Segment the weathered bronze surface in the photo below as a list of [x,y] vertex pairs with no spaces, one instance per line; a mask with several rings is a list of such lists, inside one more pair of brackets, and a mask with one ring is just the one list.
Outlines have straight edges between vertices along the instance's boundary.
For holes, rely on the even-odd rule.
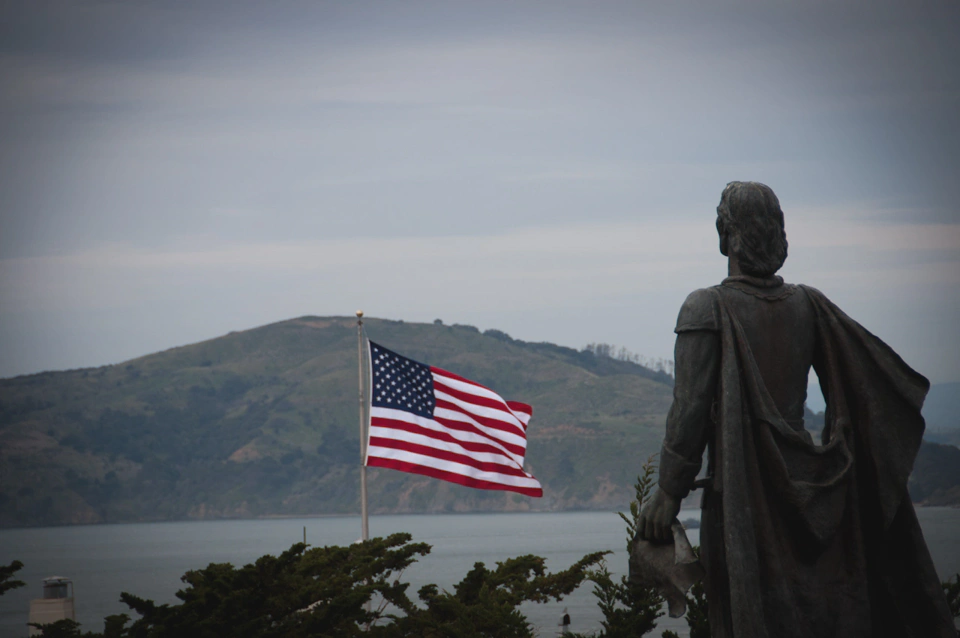
[[[957,634],[905,486],[925,428],[920,412],[929,384],[884,343],[853,321],[814,288],[784,283],[776,273],[788,255],[781,204],[768,186],[750,182],[731,182],[723,191],[716,221],[722,254],[728,257],[728,276],[720,285],[691,292],[680,311],[676,328],[675,389],[660,460],[659,487],[641,512],[640,536],[649,541],[669,542],[671,524],[699,474],[704,450],[708,460],[702,506],[701,551],[713,638],[775,638],[911,636],[954,638]],[[802,421],[810,366],[816,370],[827,405],[821,445],[815,444]]]
[[703,578],[704,570],[692,548],[681,523],[675,519],[671,526],[672,543],[668,544],[636,539],[632,544],[629,562],[629,576],[631,581],[639,585],[656,588],[667,602],[669,615],[674,618],[682,617],[686,610],[686,595],[692,586]]

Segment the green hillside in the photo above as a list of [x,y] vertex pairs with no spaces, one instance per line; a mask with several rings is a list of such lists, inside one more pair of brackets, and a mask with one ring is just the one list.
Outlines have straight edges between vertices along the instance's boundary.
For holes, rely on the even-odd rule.
[[[358,511],[358,445],[356,329],[354,318],[301,317],[173,349],[112,366],[40,374],[0,380],[0,526],[14,526],[202,518],[339,514]],[[491,387],[506,398],[533,404],[534,416],[529,429],[528,467],[545,485],[543,499],[476,490],[386,470],[370,470],[370,506],[373,513],[595,508],[614,509],[629,502],[632,482],[644,458],[658,450],[671,397],[670,377],[635,364],[553,345],[519,342],[496,330],[480,333],[476,328],[369,319],[366,323],[369,337],[412,358],[443,367]]]

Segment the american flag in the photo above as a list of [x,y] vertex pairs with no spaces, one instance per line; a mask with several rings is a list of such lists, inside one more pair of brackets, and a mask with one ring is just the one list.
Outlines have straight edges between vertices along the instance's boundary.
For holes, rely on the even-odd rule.
[[486,387],[441,369],[411,360],[369,341],[372,384],[369,438],[365,465],[395,469],[432,477],[475,488],[512,491],[535,497],[542,497],[541,483],[523,469],[526,446],[526,427],[533,411],[529,405],[506,401]]

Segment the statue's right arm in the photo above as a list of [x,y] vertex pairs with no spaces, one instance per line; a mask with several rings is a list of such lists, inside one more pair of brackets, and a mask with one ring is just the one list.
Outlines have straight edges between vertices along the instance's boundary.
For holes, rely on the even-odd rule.
[[711,433],[710,412],[717,386],[720,364],[720,347],[718,334],[708,331],[691,331],[678,334],[675,349],[675,376],[674,399],[667,417],[665,436],[660,457],[659,487],[679,499],[684,498],[690,491],[702,465],[702,457]]
[[702,464],[702,456],[710,435],[711,425],[710,414],[719,379],[721,353],[719,327],[718,295],[714,289],[700,289],[688,295],[678,315],[676,329],[674,398],[667,417],[665,436],[660,458],[659,488],[678,499],[684,498],[690,491]]
[[717,386],[720,367],[720,343],[713,310],[715,297],[707,291],[697,291],[690,295],[681,310],[678,320],[675,354],[675,375],[674,400],[667,417],[666,432],[660,457],[658,489],[641,512],[640,536],[649,540],[669,540],[671,523],[679,511],[681,501],[690,491],[702,465],[702,457],[711,433],[710,412]]

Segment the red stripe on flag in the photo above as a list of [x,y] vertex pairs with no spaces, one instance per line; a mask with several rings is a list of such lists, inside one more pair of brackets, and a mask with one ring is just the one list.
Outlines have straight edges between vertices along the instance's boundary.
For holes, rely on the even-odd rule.
[[449,377],[465,383],[485,389],[490,390],[487,387],[475,382],[443,369],[438,368],[433,366],[429,366],[431,372]]
[[505,401],[498,401],[494,399],[462,391],[443,383],[440,379],[434,378],[434,389],[440,389],[445,393],[471,404],[485,407],[503,412],[505,419],[512,419],[516,418],[511,414]]
[[525,447],[496,438],[478,428],[472,424],[436,416],[435,414],[433,420],[446,428],[463,432],[473,433],[486,439],[494,441],[510,452],[521,457],[525,456]]
[[524,478],[531,478],[525,472],[510,461],[507,456],[502,458],[510,465],[480,460],[470,456],[419,444],[408,441],[374,436],[370,436],[370,447],[381,447],[409,452],[471,467],[481,471]]
[[541,488],[530,488],[503,484],[486,481],[463,475],[393,459],[384,459],[376,457],[370,457],[367,466],[382,467],[444,480],[465,486],[480,489],[504,491],[510,491],[533,497],[542,497],[543,493]]
[[[483,385],[442,369],[430,365],[430,370],[437,375],[446,376],[470,385],[486,390],[501,399],[502,403],[497,403],[496,407],[506,404],[509,409],[515,412],[520,412],[532,417],[533,411],[532,406],[521,402],[504,400],[495,392]],[[451,389],[448,385],[443,384],[445,388]],[[433,382],[437,383],[436,376]],[[488,398],[485,400],[492,400]]]
[[[409,433],[422,435],[429,438],[443,441],[458,445],[469,451],[482,452],[499,455],[509,459],[501,448],[489,443],[470,441],[464,441],[455,437],[448,433],[427,428],[405,421],[375,416],[371,422],[371,426],[394,430],[401,430]],[[510,453],[514,450],[507,448]],[[518,455],[522,456],[522,452]]]
[[506,401],[507,405],[515,412],[526,414],[528,417],[532,417],[533,411],[532,406],[524,403],[513,401]]
[[522,428],[519,424],[509,423],[496,419],[479,415],[465,410],[463,407],[449,401],[437,397],[435,404],[437,408],[444,408],[467,416],[483,426],[514,435],[523,438],[524,432]]

